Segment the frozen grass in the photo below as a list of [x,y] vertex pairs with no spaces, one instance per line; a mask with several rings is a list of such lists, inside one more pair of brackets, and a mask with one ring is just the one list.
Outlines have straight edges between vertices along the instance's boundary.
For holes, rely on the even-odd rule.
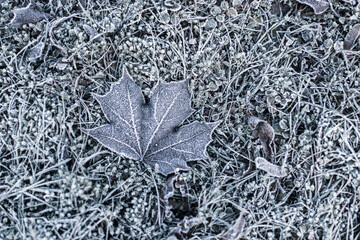
[[[0,206],[0,239],[232,239],[235,235],[239,239],[360,239],[359,197],[360,189],[360,100],[359,41],[349,50],[343,50],[343,39],[356,23],[360,7],[350,1],[334,1],[326,12],[316,16],[311,8],[295,1],[188,1],[183,4],[172,1],[36,1],[43,11],[54,16],[49,20],[17,27],[9,27],[13,10],[28,5],[23,1],[0,1]],[[96,141],[81,133],[80,128],[98,126],[106,122],[100,108],[89,92],[104,94],[119,77],[123,63],[148,97],[157,81],[176,81],[189,78],[193,109],[197,111],[187,120],[221,121],[208,148],[209,158],[191,164],[192,170],[167,179],[139,162],[127,160],[105,149]],[[256,133],[248,126],[247,119],[251,114],[269,122],[275,131],[273,164],[286,167],[288,176],[278,179],[255,167],[254,158],[266,156]],[[29,60],[27,55],[33,47],[42,42],[45,46],[40,58]],[[89,26],[98,33],[89,37]]]

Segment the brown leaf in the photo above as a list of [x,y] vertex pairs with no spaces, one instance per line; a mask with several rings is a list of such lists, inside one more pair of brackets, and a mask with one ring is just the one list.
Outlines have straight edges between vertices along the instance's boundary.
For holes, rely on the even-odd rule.
[[251,116],[248,121],[251,128],[257,130],[259,135],[260,141],[262,144],[264,148],[265,153],[271,158],[273,154],[271,146],[270,146],[274,139],[274,131],[271,125],[265,121],[253,116]]

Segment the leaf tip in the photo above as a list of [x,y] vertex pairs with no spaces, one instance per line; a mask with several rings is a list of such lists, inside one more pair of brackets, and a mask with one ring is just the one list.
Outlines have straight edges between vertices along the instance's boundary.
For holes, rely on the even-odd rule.
[[133,79],[132,78],[129,73],[125,65],[125,63],[122,68],[122,75],[121,80],[125,79],[125,78],[129,79]]

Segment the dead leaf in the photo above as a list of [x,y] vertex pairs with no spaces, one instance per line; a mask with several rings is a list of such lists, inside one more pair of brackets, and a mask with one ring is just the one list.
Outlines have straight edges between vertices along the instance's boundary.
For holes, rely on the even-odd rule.
[[360,34],[360,24],[355,24],[351,29],[349,32],[346,36],[344,40],[343,47],[346,50],[350,50],[354,45]]
[[14,14],[15,14],[14,17],[9,24],[11,26],[15,27],[19,27],[25,24],[30,23],[36,23],[45,19],[47,19],[51,18],[51,15],[43,12],[39,9],[39,7],[34,4],[32,0],[25,8],[21,8],[13,10]]
[[28,56],[27,54],[28,59],[32,60],[35,59],[40,58],[42,54],[43,50],[45,46],[46,45],[42,42],[41,42],[37,44],[28,51]]
[[309,6],[313,9],[315,14],[321,14],[325,12],[329,7],[329,3],[327,1],[321,0],[297,0],[299,3],[308,5]]
[[164,209],[165,215],[166,217],[170,217],[172,213],[171,211],[172,207],[170,204],[169,199],[174,196],[175,192],[174,183],[176,180],[177,176],[173,176],[169,179],[168,179],[167,183],[162,190],[164,205],[165,211]]
[[[175,207],[175,205],[176,201],[170,201],[170,197],[171,199],[175,194],[176,189],[179,189],[182,198],[187,196],[189,192],[189,188],[185,181],[181,179],[179,175],[175,175],[177,176],[172,176],[168,179],[166,184],[162,190],[162,199],[164,203],[164,208],[165,216],[169,218],[172,214],[171,210]],[[183,200],[180,201],[183,202]]]
[[281,167],[273,164],[269,162],[265,159],[261,157],[257,157],[255,160],[256,168],[266,171],[268,174],[272,176],[282,178],[280,177],[285,177],[287,174],[284,168]]
[[265,153],[270,157],[274,156],[273,155],[271,144],[273,142],[274,138],[274,131],[271,125],[265,121],[253,116],[250,116],[248,121],[250,126],[253,130],[256,129],[258,130],[259,137],[262,144],[264,148]]
[[146,104],[141,90],[132,79],[125,68],[123,68],[123,75],[119,82],[113,85],[110,91],[105,96],[93,95],[100,104],[105,115],[110,123],[93,129],[83,130],[88,134],[96,139],[106,147],[113,151],[118,153],[127,158],[144,161],[148,165],[152,167],[157,167],[160,173],[167,175],[172,173],[179,169],[188,169],[186,162],[206,158],[206,146],[210,143],[212,131],[219,123],[194,122],[184,126],[178,127],[193,111],[190,105],[190,95],[187,81],[183,81],[170,83],[159,83],[150,99],[149,103]]

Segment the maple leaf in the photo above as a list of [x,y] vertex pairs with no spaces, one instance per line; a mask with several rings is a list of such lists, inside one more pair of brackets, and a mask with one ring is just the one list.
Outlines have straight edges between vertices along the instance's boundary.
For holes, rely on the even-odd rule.
[[141,160],[152,167],[158,166],[160,173],[167,175],[172,173],[177,169],[188,169],[186,162],[206,158],[206,146],[210,143],[212,132],[219,123],[194,122],[190,124],[178,127],[193,111],[190,105],[190,94],[187,88],[187,81],[182,81],[170,83],[159,83],[155,89],[148,103],[146,105],[141,89],[133,80],[124,67],[123,70],[123,75],[119,82],[113,84],[110,91],[106,94],[102,96],[96,94],[92,94],[100,104],[109,124],[91,129],[85,130],[86,133],[96,139],[106,147],[115,152],[125,157],[136,160]]

